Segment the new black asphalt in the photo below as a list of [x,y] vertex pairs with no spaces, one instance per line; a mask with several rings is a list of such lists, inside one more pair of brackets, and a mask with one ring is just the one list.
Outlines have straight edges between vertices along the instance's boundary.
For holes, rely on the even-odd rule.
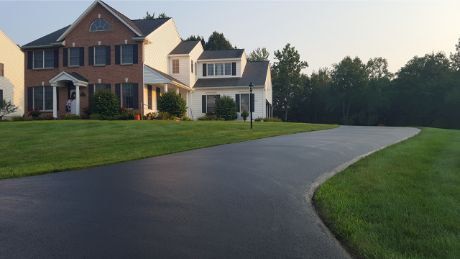
[[418,130],[411,128],[358,127],[342,126],[336,129],[271,138],[180,153],[142,160],[76,171],[0,181],[0,257],[5,258],[341,258],[346,256],[343,250],[323,229],[306,198],[306,192],[313,181],[323,174],[354,158],[416,134]]

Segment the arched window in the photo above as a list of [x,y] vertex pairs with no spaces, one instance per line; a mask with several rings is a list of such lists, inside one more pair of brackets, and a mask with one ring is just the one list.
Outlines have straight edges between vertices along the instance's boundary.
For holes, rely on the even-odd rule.
[[105,19],[99,18],[95,20],[94,20],[91,25],[90,28],[90,32],[94,32],[107,31],[111,28],[110,27],[109,23],[104,20]]

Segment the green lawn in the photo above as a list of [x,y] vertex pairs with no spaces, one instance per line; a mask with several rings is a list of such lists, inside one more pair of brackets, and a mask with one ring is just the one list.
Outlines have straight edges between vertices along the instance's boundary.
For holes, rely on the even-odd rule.
[[326,224],[356,257],[373,258],[460,258],[460,131],[425,128],[418,136],[374,154],[360,161],[332,178],[319,188],[314,197],[315,205]]
[[200,121],[186,122],[164,121],[36,121],[32,122],[6,122],[0,123],[0,151],[0,179],[40,174],[112,163],[149,157],[187,150],[272,136],[332,128],[336,126],[296,123],[254,123],[254,130],[249,130],[249,124],[241,122],[222,122]]

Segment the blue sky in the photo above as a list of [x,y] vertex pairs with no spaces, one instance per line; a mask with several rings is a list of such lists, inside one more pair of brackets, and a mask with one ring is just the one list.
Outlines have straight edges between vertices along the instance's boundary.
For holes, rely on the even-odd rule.
[[[271,1],[180,1],[107,1],[106,2],[132,19],[143,17],[146,11],[158,13],[164,12],[175,19],[180,34],[185,38],[191,34],[207,36],[215,30],[224,33],[233,44],[249,51],[258,47],[267,47],[272,54],[274,50],[280,49],[288,42],[295,46],[310,66],[307,72],[323,67],[329,67],[347,55],[360,57],[365,60],[371,57],[383,56],[389,60],[390,68],[394,73],[411,58],[416,55],[421,55],[435,51],[443,51],[448,54],[454,51],[456,43],[460,37],[460,1],[415,1],[410,0],[402,1]],[[20,45],[25,44],[48,33],[72,23],[93,1],[0,1],[0,30],[4,31]]]

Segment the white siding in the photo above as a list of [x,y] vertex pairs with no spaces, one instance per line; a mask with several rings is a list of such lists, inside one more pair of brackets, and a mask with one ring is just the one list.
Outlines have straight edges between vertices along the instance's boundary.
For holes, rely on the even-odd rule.
[[[205,115],[202,111],[202,95],[212,95],[229,96],[235,100],[235,94],[249,94],[249,89],[239,88],[226,88],[202,89],[195,89],[192,93],[192,98],[190,106],[191,111],[193,115],[191,119],[197,119]],[[254,98],[254,107],[253,118],[266,118],[265,93],[264,88],[256,88],[253,90]],[[240,116],[238,113],[239,118],[240,120]]]
[[158,70],[168,74],[173,74],[169,71],[168,60],[168,56],[171,51],[182,41],[176,29],[176,25],[172,19],[169,20],[159,28],[146,37],[147,42],[144,46],[144,63]]
[[0,30],[0,63],[4,63],[4,77],[0,77],[0,87],[3,91],[4,99],[8,101],[12,101],[14,105],[18,106],[18,110],[13,114],[9,116],[22,116],[24,113],[24,54],[16,44],[12,41]]

